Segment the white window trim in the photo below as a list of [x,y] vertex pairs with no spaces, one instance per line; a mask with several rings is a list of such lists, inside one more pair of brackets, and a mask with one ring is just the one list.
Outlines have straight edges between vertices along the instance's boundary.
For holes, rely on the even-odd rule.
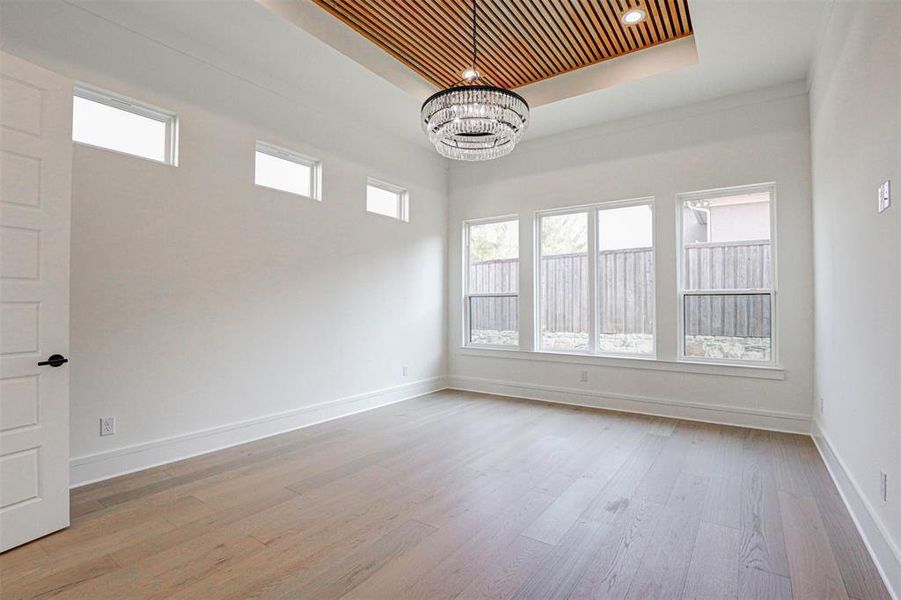
[[[781,364],[779,358],[779,328],[777,305],[778,282],[777,257],[776,186],[774,182],[736,186],[676,194],[677,286],[677,339],[678,349],[677,360],[682,363],[705,364],[770,368],[779,369]],[[683,208],[686,201],[699,200],[760,192],[769,192],[770,236],[771,249],[770,254],[772,279],[770,289],[684,290],[684,271]],[[770,294],[771,333],[771,349],[769,361],[762,361],[697,357],[686,357],[685,352],[685,323],[684,304],[686,296],[715,295],[759,295]]]
[[367,187],[372,186],[398,195],[399,203],[399,213],[398,217],[391,217],[391,216],[373,212],[368,210],[368,198],[364,198],[366,211],[369,214],[388,218],[407,223],[409,222],[409,193],[407,189],[380,179],[369,177],[367,179]]
[[[463,342],[462,347],[482,349],[511,350],[518,350],[522,348],[523,340],[521,330],[517,332],[518,344],[514,345],[490,344],[484,344],[472,343],[469,338],[470,314],[469,308],[470,298],[475,297],[517,297],[517,310],[521,319],[522,315],[519,311],[520,286],[517,280],[517,293],[485,293],[469,294],[469,285],[470,258],[469,245],[469,231],[471,226],[513,221],[517,223],[517,236],[519,231],[519,215],[514,214],[501,216],[467,220],[463,222],[462,232],[463,236],[462,245],[464,258],[463,263],[461,308],[463,316],[461,338]],[[521,242],[517,237],[517,255],[520,255]],[[520,267],[522,261],[518,260]]]
[[760,379],[785,380],[785,372],[783,368],[750,364],[721,364],[706,362],[696,362],[678,361],[647,357],[640,355],[616,356],[589,355],[584,353],[548,351],[533,351],[512,346],[492,347],[465,345],[458,349],[462,355],[493,358],[523,360],[547,363],[556,363],[599,367],[612,367],[683,373],[688,373]]
[[73,96],[81,98],[164,123],[166,127],[166,135],[164,160],[160,160],[84,142],[72,140],[77,144],[150,161],[174,166],[178,165],[178,118],[176,113],[115,93],[79,82],[74,85]]
[[321,161],[316,158],[308,156],[292,150],[269,143],[257,140],[254,153],[258,152],[308,167],[311,172],[310,189],[311,187],[311,195],[294,192],[271,187],[264,184],[256,183],[256,173],[254,169],[254,185],[268,189],[283,192],[318,201],[322,201],[321,183],[322,179],[321,172]]
[[[619,200],[553,209],[536,211],[534,215],[534,236],[533,313],[533,325],[535,353],[546,354],[560,354],[578,356],[649,360],[654,360],[657,356],[657,326],[656,275],[655,279],[654,310],[654,326],[652,336],[652,352],[648,354],[630,353],[598,352],[597,348],[600,313],[601,315],[600,297],[597,291],[597,251],[598,245],[599,213],[606,210],[634,206],[649,206],[651,210],[652,236],[652,251],[655,268],[657,263],[656,222],[656,202],[654,197],[642,197],[633,199]],[[589,350],[585,352],[544,349],[541,345],[541,307],[540,303],[541,273],[541,219],[547,216],[555,216],[587,212],[588,224],[588,269],[589,301],[592,311],[589,320]]]

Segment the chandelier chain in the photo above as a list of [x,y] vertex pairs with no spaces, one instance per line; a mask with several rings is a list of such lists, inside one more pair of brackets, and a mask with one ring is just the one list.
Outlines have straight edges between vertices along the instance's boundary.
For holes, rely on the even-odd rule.
[[477,29],[478,25],[477,20],[477,0],[473,0],[472,7],[472,70],[476,73],[476,77],[478,77],[477,62]]

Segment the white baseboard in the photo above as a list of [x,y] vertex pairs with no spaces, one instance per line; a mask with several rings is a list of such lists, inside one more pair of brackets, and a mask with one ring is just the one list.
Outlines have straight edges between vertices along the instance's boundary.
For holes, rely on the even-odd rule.
[[599,391],[532,384],[464,376],[450,376],[448,386],[453,389],[494,394],[564,404],[642,414],[785,432],[809,434],[810,430],[810,420],[809,415],[702,403],[678,400],[611,393]]
[[834,447],[815,421],[812,425],[812,438],[850,514],[892,597],[898,600],[901,593],[901,551],[893,541],[884,524],[865,496],[861,493],[861,489],[841,458],[835,451]]
[[70,459],[70,487],[77,487],[91,483],[233,446],[402,401],[446,388],[446,377],[440,376],[365,393],[203,430]]

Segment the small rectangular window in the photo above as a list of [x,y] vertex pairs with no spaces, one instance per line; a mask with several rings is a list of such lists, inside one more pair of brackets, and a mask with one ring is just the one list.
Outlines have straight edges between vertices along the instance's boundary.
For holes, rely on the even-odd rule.
[[409,221],[408,193],[405,189],[380,181],[369,179],[367,184],[366,211],[386,216],[403,221]]
[[262,142],[257,142],[255,157],[255,184],[261,186],[299,195],[321,201],[320,186],[320,161],[292,151]]
[[172,165],[176,165],[177,131],[177,118],[175,114],[133,100],[122,96],[82,86],[76,86],[73,99],[73,141],[149,159]]
[[772,217],[774,190],[772,184],[678,195],[681,240],[680,291],[682,337],[680,354],[683,359],[719,362],[750,363],[771,363],[775,362],[774,339],[775,286]]
[[465,223],[465,255],[467,267],[464,304],[466,345],[501,346],[519,346],[518,290],[519,270],[518,220],[506,218],[498,220]]

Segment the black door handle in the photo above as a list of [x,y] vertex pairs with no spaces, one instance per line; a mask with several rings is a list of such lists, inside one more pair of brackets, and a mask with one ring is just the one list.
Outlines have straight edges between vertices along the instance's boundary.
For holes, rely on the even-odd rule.
[[63,356],[59,354],[54,354],[49,357],[48,360],[39,362],[36,364],[39,366],[44,366],[48,365],[54,367],[58,367],[68,362],[68,360]]

